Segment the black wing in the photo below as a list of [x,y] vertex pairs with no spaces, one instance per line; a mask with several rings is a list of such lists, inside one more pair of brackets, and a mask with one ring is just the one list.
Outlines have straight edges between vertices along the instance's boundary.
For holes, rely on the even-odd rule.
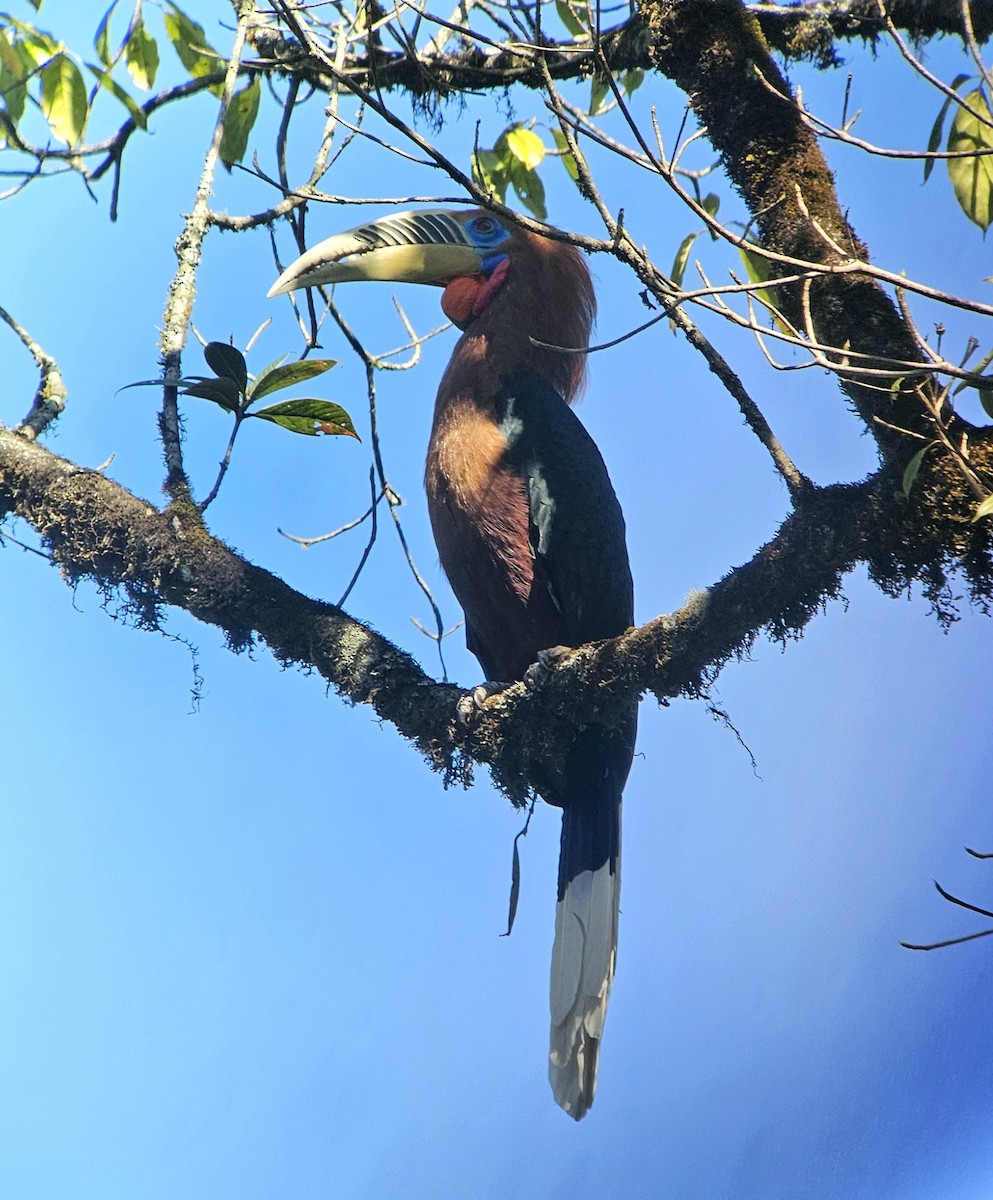
[[531,542],[535,558],[535,587],[545,587],[557,611],[560,634],[556,643],[572,646],[617,635],[633,623],[633,587],[626,546],[624,519],[599,450],[571,408],[548,384],[532,374],[515,375],[503,393],[501,427],[508,444],[508,459],[528,484]]

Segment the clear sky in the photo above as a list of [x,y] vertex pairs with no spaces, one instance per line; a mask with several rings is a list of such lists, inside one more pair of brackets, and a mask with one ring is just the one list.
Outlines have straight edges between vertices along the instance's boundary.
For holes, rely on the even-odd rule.
[[[170,612],[165,635],[138,632],[88,585],[71,592],[38,556],[0,548],[0,798],[0,1196],[5,1200],[241,1200],[405,1197],[982,1200],[993,1194],[993,939],[925,956],[898,946],[980,929],[983,923],[939,900],[932,879],[978,904],[993,904],[993,868],[965,856],[963,845],[991,850],[990,622],[969,611],[945,634],[920,596],[893,602],[857,572],[836,603],[785,650],[764,640],[721,675],[714,694],[757,760],[700,703],[643,704],[640,745],[626,796],[622,938],[595,1108],[579,1126],[554,1107],[546,1079],[548,975],[559,815],[539,807],[523,848],[523,889],[514,936],[503,940],[513,837],[522,822],[481,776],[472,791],[448,791],[392,730],[266,654],[231,655],[216,632]],[[161,117],[127,151],[118,224],[71,177],[39,183],[5,205],[0,300],[62,364],[70,404],[47,444],[85,466],[99,466],[139,494],[158,499],[161,476],[154,392],[118,389],[156,374],[157,334],[182,214],[190,208],[215,112],[208,98]],[[602,449],[627,515],[640,621],[669,610],[753,553],[787,512],[787,496],[730,401],[691,350],[663,327],[594,358],[581,414]],[[368,441],[296,438],[263,425],[245,430],[210,522],[219,536],[308,594],[337,599],[362,553],[365,529],[304,553],[277,533],[317,534],[349,521],[367,506]],[[940,167],[922,188],[920,167],[828,148],[843,204],[879,264],[977,295],[991,269],[988,241],[960,215]],[[708,323],[800,467],[819,481],[860,478],[873,464],[872,448],[827,376],[772,372],[754,347],[724,325]],[[275,272],[265,233],[209,239],[194,321],[205,337],[243,344],[269,316],[251,367],[298,346],[288,304],[264,299]],[[433,392],[454,337],[447,332],[426,348],[419,368],[379,379],[384,454],[414,554],[453,625],[459,617],[431,545],[420,481]],[[940,101],[886,53],[848,51],[861,136],[893,146],[923,147]],[[433,646],[410,623],[431,618],[386,523],[348,608],[435,668]],[[616,169],[604,190],[665,267],[693,223],[646,181]],[[360,147],[343,156],[326,188],[351,195],[452,190],[433,176]],[[404,341],[388,285],[339,290],[348,318],[378,351]],[[199,494],[208,490],[228,433],[221,414],[190,400],[186,448]],[[614,337],[643,320],[638,283],[597,259],[601,338]],[[343,364],[320,382],[368,434],[361,371],[329,326],[324,350]],[[22,417],[37,381],[16,339],[0,332],[4,374],[0,421]],[[104,4],[47,1],[40,21],[84,50]],[[552,221],[597,233],[595,220],[554,162],[546,167]],[[839,118],[846,75],[792,69],[809,104]],[[238,172],[219,179],[215,204],[234,212],[262,210],[273,196]],[[407,288],[398,295],[419,332],[440,323],[435,290]],[[315,240],[384,210],[332,208],[309,217]],[[219,48],[230,41],[227,6],[203,2],[195,12]],[[456,633],[445,645],[451,676],[470,685],[480,674]],[[976,318],[943,316],[950,345],[992,340]],[[651,96],[671,137],[681,122],[683,98],[664,84]],[[443,138],[466,161],[475,125],[454,111]],[[969,67],[950,41],[928,59],[945,80]],[[730,263],[703,238],[694,250],[718,276]],[[488,145],[506,121],[487,108],[479,140]],[[717,178],[724,215],[746,219],[740,203]],[[268,168],[267,116],[252,142]],[[196,645],[201,697],[194,707],[190,642]],[[163,46],[165,77],[179,69]]]

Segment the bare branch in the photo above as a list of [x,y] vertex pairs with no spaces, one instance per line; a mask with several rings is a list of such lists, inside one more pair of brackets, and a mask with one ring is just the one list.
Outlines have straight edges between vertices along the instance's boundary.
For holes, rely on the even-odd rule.
[[178,404],[178,386],[181,375],[181,357],[192,315],[196,276],[204,240],[210,224],[209,198],[218,161],[227,113],[233,96],[254,7],[242,6],[225,78],[218,116],[191,211],[176,245],[177,270],[169,290],[160,345],[162,358],[164,394],[159,423],[167,470],[165,489],[174,501],[189,501],[190,489],[183,462]]
[[5,309],[0,308],[0,318],[14,331],[31,354],[39,370],[40,377],[38,387],[29,412],[16,427],[16,432],[31,440],[36,439],[64,410],[67,393],[58,364]]

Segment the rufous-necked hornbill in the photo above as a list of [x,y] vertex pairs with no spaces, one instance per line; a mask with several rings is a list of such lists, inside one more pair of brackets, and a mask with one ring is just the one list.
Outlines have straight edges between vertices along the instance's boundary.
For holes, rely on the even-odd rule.
[[[426,211],[391,215],[321,242],[301,256],[277,280],[269,296],[318,285],[360,280],[408,281],[443,286],[442,309],[462,333],[438,390],[426,467],[428,509],[441,563],[465,612],[467,642],[490,682],[519,680],[544,650],[617,636],[633,622],[633,599],[623,517],[599,451],[570,407],[585,377],[585,356],[542,347],[586,348],[596,309],[589,270],[576,247],[525,230],[485,211]],[[616,956],[620,875],[620,807],[635,743],[636,705],[608,725],[590,724],[566,750],[561,768],[537,785],[544,799],[563,811],[555,939],[552,962],[550,1078],[557,1103],[578,1120],[593,1102],[600,1042]]]

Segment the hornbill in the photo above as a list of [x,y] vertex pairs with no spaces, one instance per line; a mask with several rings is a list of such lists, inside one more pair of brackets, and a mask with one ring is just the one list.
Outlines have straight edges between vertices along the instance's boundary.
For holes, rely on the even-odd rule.
[[[548,348],[586,349],[596,310],[589,270],[576,247],[525,230],[486,211],[427,210],[388,216],[320,242],[291,264],[268,293],[272,296],[318,285],[361,280],[403,281],[441,285],[443,311],[462,332],[438,390],[426,466],[427,505],[440,560],[465,614],[467,644],[490,681],[517,681],[545,650],[617,636],[633,623],[633,596],[623,517],[599,451],[570,407],[585,379],[585,355]],[[551,983],[550,1079],[556,1101],[578,1121],[593,1103],[601,1036],[615,962],[619,908],[621,795],[634,753],[637,707],[633,703],[609,725],[592,724],[583,729],[536,787],[563,814]]]

